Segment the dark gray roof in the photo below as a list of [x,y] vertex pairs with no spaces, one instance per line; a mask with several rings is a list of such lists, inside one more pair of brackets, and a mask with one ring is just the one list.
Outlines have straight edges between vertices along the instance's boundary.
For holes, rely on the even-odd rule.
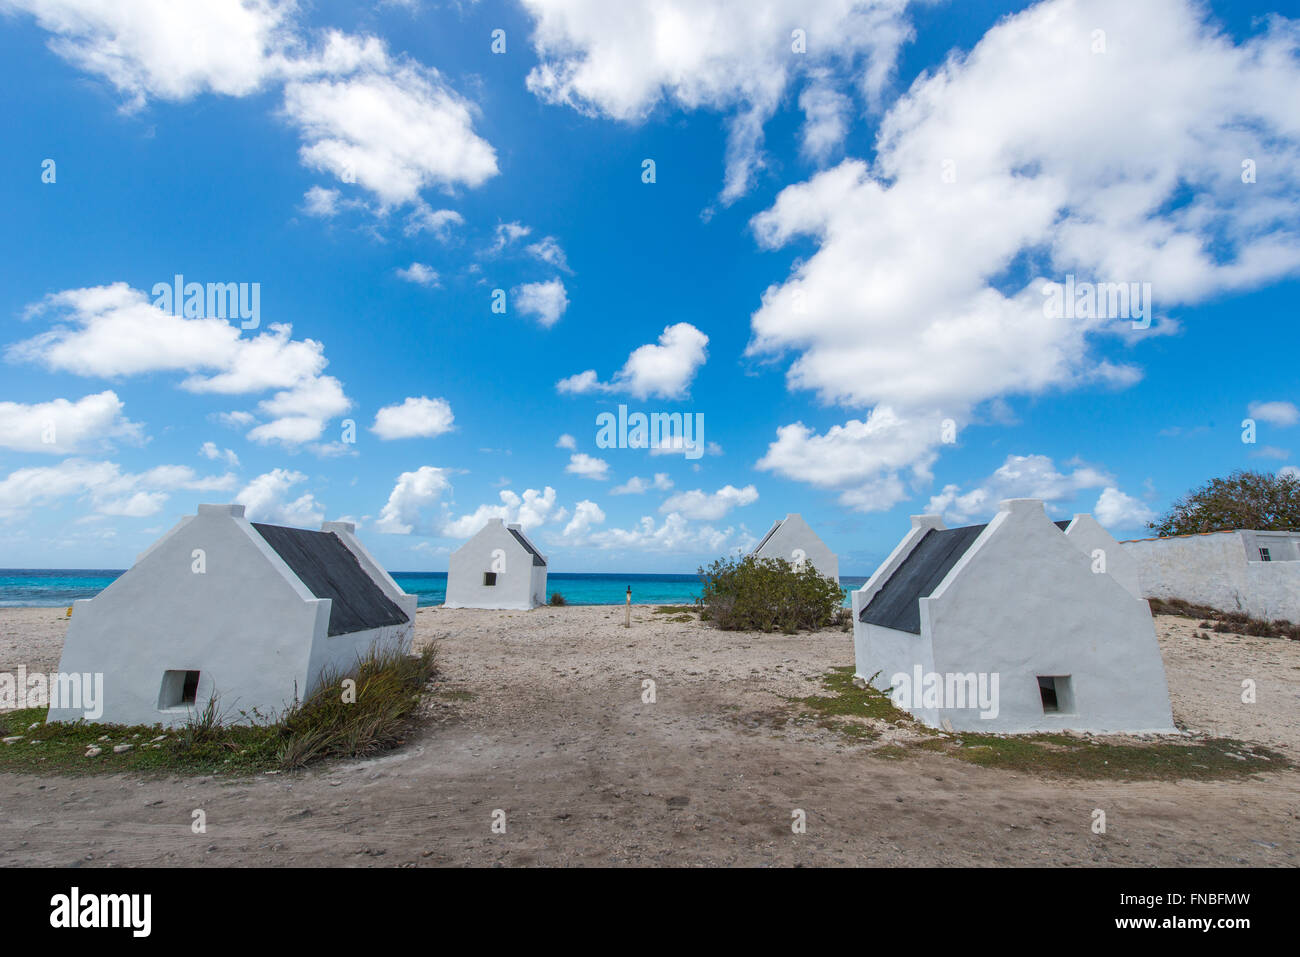
[[542,557],[528,541],[518,530],[507,528],[514,537],[532,556],[532,565],[537,566],[546,567],[546,562]]
[[404,623],[409,620],[404,611],[392,601],[360,565],[356,557],[335,534],[266,524],[251,524],[315,597],[332,599],[328,635],[333,636]]
[[773,526],[758,544],[752,549],[750,554],[756,554],[764,547],[775,532],[780,528],[784,521],[784,519],[775,522]]
[[930,596],[961,557],[984,529],[986,524],[952,529],[929,529],[859,615],[861,622],[920,635],[919,599]]

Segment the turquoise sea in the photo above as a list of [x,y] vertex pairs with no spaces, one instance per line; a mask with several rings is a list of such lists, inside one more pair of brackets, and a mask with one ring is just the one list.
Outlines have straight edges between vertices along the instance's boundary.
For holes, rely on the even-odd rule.
[[[633,602],[639,604],[689,604],[699,595],[700,581],[696,574],[624,574],[550,573],[548,577],[548,596],[559,591],[570,605],[604,605],[625,603],[627,587],[631,586]],[[0,569],[0,606],[36,606],[63,607],[78,599],[93,597],[121,574],[121,570],[63,569]],[[394,572],[393,577],[406,592],[418,595],[420,607],[442,604],[445,596],[446,572]],[[841,584],[846,590],[858,588],[866,579],[858,577],[841,577]]]

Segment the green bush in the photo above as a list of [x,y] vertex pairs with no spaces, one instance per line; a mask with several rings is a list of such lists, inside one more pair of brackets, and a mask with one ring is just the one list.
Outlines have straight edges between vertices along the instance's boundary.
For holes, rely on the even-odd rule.
[[558,607],[567,605],[567,601],[561,593],[557,592],[552,592],[549,599],[549,605]]
[[724,630],[776,631],[792,634],[800,630],[815,630],[835,623],[844,595],[838,584],[823,576],[808,562],[799,570],[784,559],[746,557],[717,559],[706,568],[698,569],[704,588],[697,602],[701,618]]

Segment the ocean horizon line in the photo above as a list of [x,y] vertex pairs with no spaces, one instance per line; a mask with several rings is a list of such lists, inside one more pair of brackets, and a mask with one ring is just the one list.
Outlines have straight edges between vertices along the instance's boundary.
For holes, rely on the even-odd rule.
[[[656,604],[672,605],[693,603],[701,594],[701,580],[698,572],[555,572],[548,575],[547,600],[558,592],[567,605],[618,605],[625,604],[628,586],[632,588],[632,602],[639,605]],[[78,600],[93,598],[124,573],[124,569],[69,568],[65,569],[0,568],[0,607],[66,607]],[[417,597],[419,608],[444,604],[446,592],[447,571],[394,571],[390,573],[404,591]],[[865,576],[840,576],[840,584],[848,591],[866,581]]]

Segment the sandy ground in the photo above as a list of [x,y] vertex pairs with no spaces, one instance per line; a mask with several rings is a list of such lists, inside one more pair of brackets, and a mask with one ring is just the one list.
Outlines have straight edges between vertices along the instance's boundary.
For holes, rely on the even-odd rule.
[[[780,725],[790,697],[816,693],[828,668],[852,663],[851,635],[834,631],[795,637],[719,633],[696,622],[674,623],[636,607],[632,630],[622,628],[623,609],[569,607],[524,613],[423,609],[417,617],[418,642],[436,642],[443,671],[432,719],[405,748],[378,759],[241,779],[0,775],[0,865],[257,865],[360,866],[493,865],[1210,865],[1297,866],[1300,862],[1300,772],[1264,774],[1232,782],[1053,782],[1027,774],[980,768],[938,753],[891,761],[810,721]],[[1224,635],[1196,638],[1196,622],[1162,617],[1157,622],[1177,720],[1182,726],[1267,744],[1300,759],[1300,642]],[[56,609],[0,609],[0,671],[55,669],[67,619]],[[1257,704],[1241,704],[1241,680],[1257,682]],[[1106,810],[1107,834],[1091,833],[1092,811]],[[790,831],[794,810],[806,813],[806,834]],[[206,813],[207,833],[190,830],[195,809]],[[644,680],[655,681],[656,702],[642,702]],[[493,813],[504,811],[506,833],[493,833]]]

